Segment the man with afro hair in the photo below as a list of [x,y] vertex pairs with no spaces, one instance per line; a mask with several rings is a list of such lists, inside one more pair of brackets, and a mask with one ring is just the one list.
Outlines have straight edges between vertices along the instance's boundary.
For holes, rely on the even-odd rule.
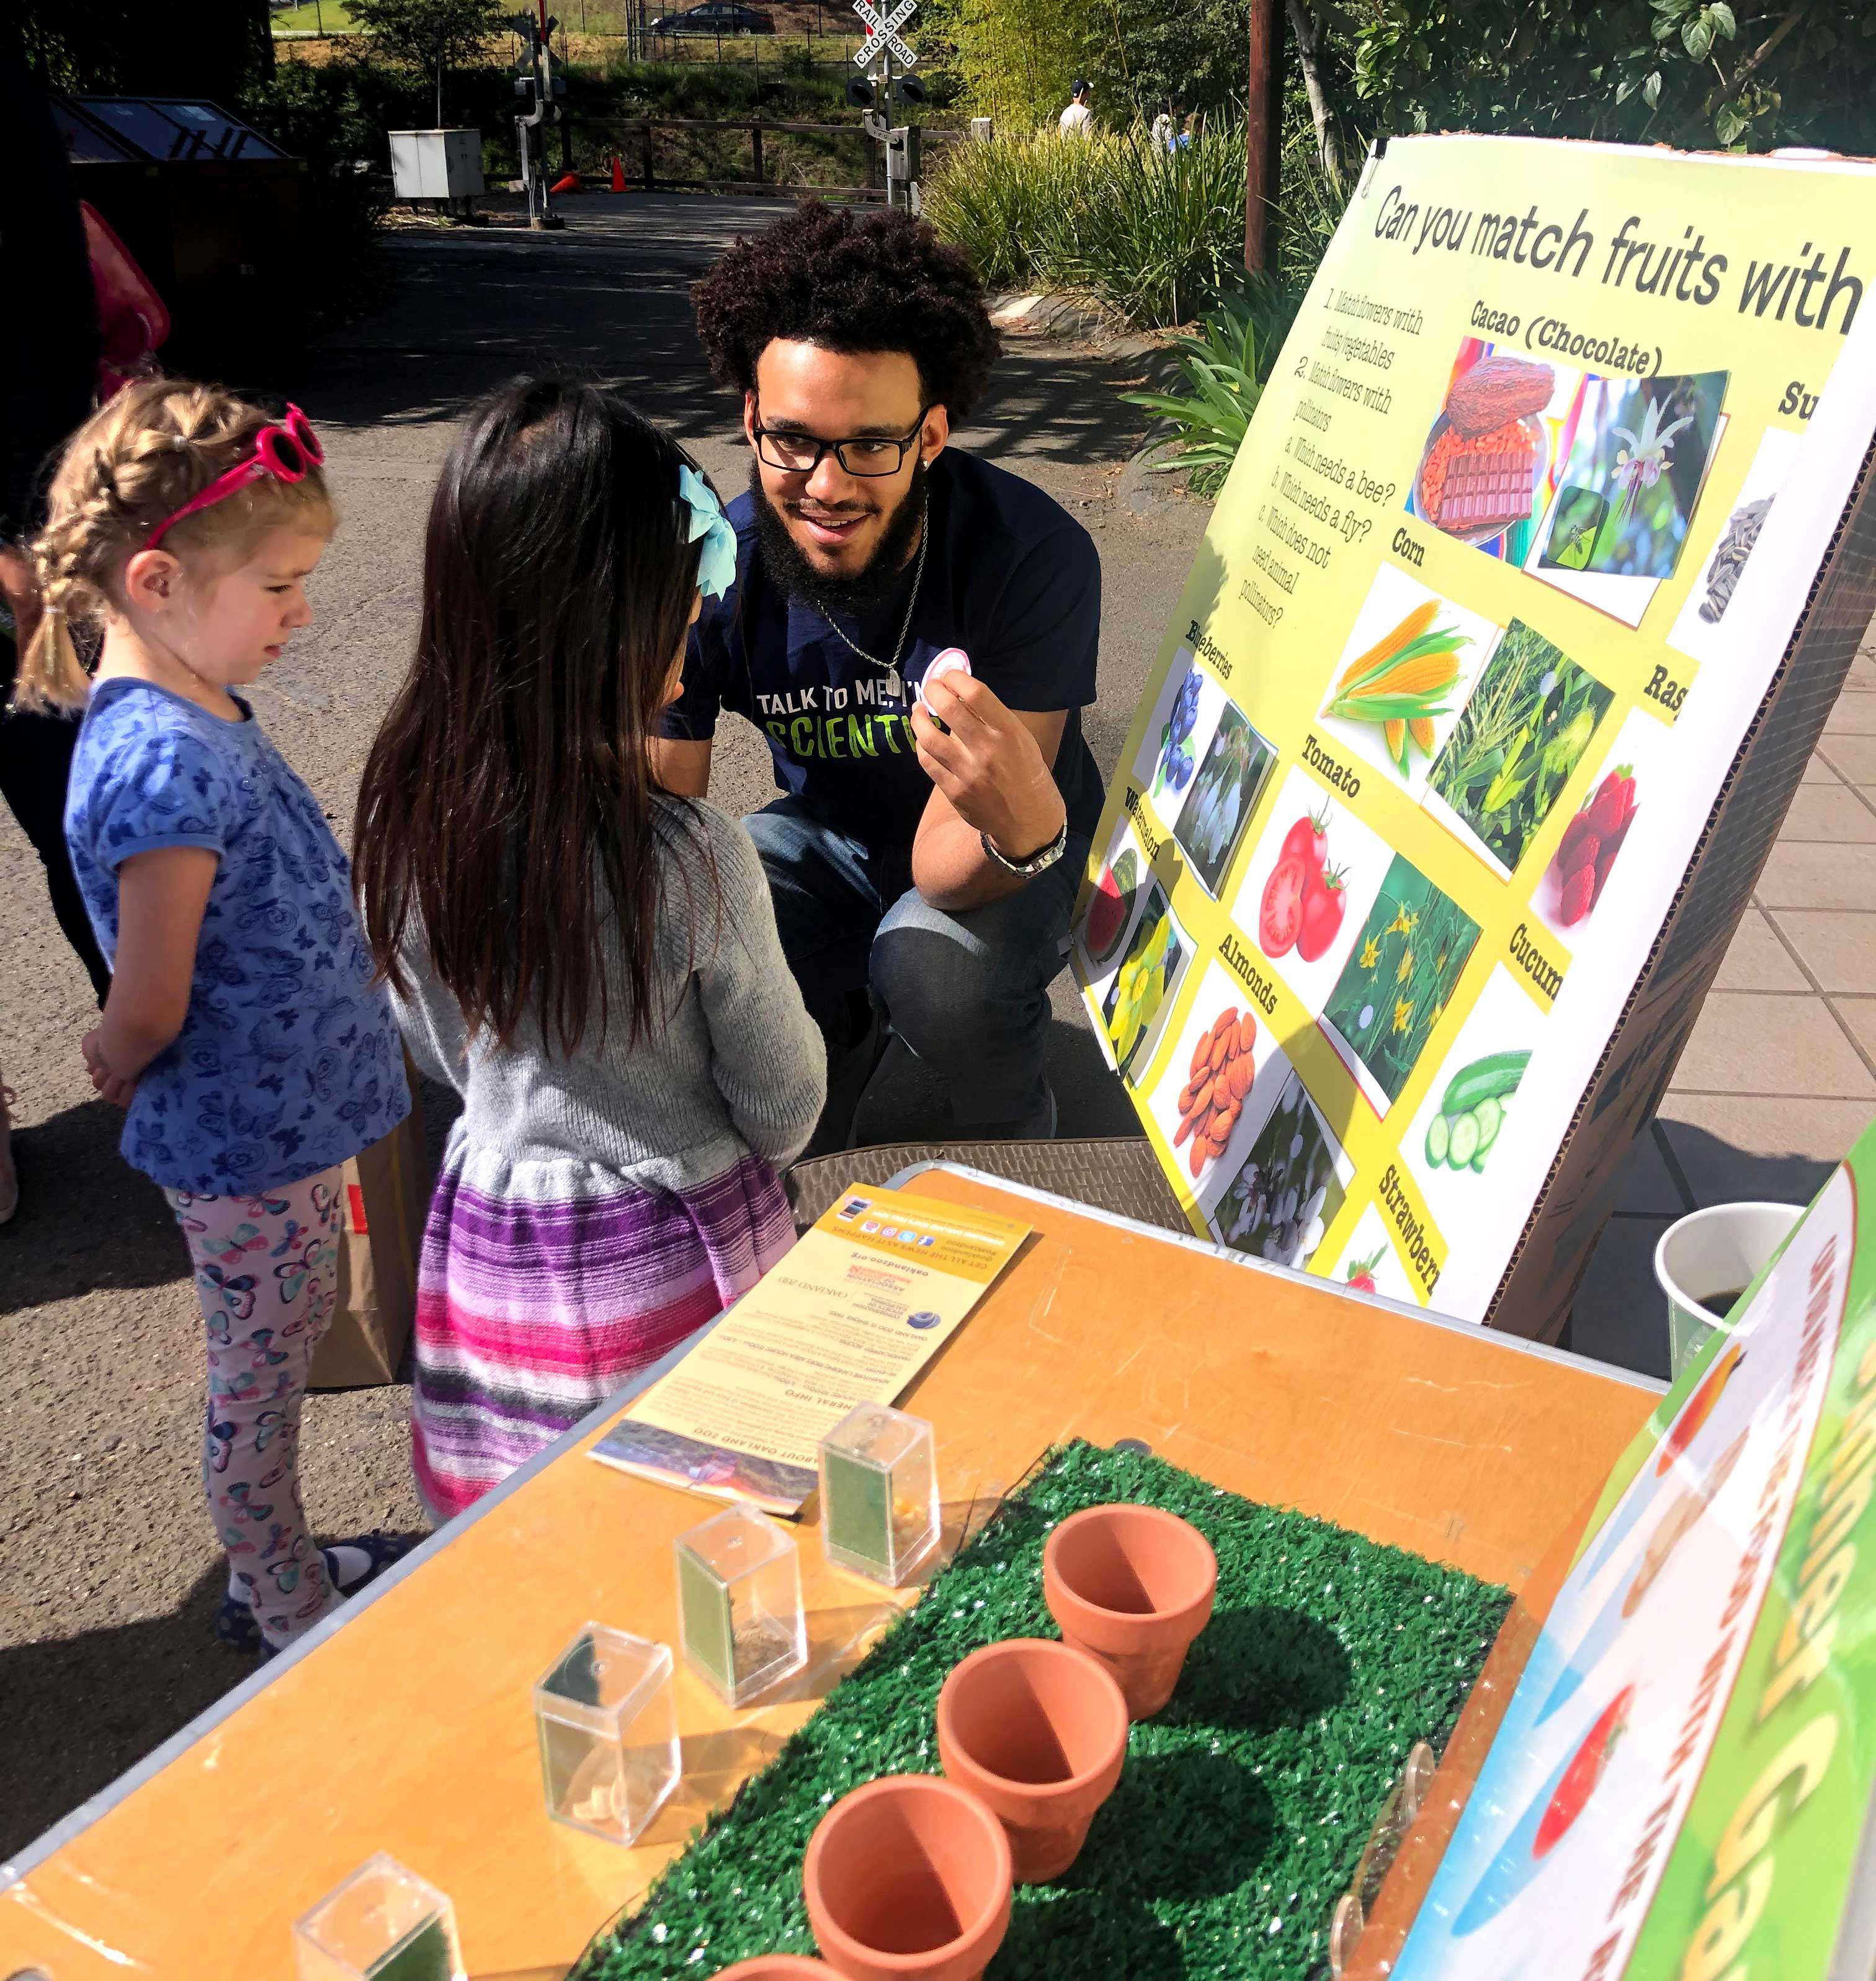
[[717,714],[727,707],[752,721],[769,741],[780,797],[747,822],[768,875],[785,953],[829,1045],[830,1097],[812,1150],[843,1148],[890,1028],[946,1081],[952,1130],[977,1138],[1053,1135],[1056,1107],[1043,1069],[1050,982],[1061,968],[1073,898],[1103,796],[1079,717],[1095,698],[1101,571],[1088,533],[1040,489],[948,443],[983,395],[999,348],[980,283],[966,258],[906,212],[807,205],[729,250],[693,291],[700,335],[717,378],[740,395],[750,485],[729,508],[738,539],[737,584],[700,620],[658,747],[660,779],[677,793],[704,795]]

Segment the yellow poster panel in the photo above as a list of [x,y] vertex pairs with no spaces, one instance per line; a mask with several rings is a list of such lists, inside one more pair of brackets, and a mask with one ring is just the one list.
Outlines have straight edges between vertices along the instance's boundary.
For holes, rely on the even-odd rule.
[[1462,136],[1397,141],[1370,161],[1272,375],[1220,498],[1123,750],[1077,909],[1074,962],[1097,1030],[1198,1232],[1261,1258],[1472,1320],[1482,1319],[1585,1087],[1665,917],[1728,768],[1785,649],[1875,424],[1876,175],[1860,162],[1688,156],[1630,148]]

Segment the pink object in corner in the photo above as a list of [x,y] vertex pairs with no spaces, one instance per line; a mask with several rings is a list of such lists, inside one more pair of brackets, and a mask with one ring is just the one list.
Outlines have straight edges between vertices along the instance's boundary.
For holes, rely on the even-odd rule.
[[928,714],[933,714],[925,696],[926,689],[932,683],[950,674],[960,672],[968,677],[973,671],[969,656],[962,649],[953,647],[941,651],[929,664],[920,681],[918,695],[920,704],[926,708]]
[[155,354],[170,335],[171,318],[158,293],[110,225],[88,201],[80,201],[97,305],[99,332],[98,392],[101,401],[109,399],[132,378],[155,372]]

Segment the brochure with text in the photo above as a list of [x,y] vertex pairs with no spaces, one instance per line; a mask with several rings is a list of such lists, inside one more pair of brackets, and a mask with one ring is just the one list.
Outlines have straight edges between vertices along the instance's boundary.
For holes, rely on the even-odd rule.
[[700,1493],[750,1502],[774,1513],[793,1514],[817,1489],[818,1443],[859,1403],[893,1403],[971,1312],[1019,1249],[1030,1228],[993,1214],[880,1187],[851,1187],[684,1359],[632,1405],[590,1453],[601,1462]]

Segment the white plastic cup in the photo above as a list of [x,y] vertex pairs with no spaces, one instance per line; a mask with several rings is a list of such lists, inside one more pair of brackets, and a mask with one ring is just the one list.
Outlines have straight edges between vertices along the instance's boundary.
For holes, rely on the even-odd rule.
[[1741,1292],[1757,1277],[1804,1213],[1804,1207],[1768,1202],[1745,1202],[1710,1207],[1681,1218],[1664,1232],[1655,1250],[1655,1269],[1658,1281],[1668,1300],[1671,1376],[1678,1377],[1712,1333],[1728,1328],[1731,1320],[1704,1303]]

